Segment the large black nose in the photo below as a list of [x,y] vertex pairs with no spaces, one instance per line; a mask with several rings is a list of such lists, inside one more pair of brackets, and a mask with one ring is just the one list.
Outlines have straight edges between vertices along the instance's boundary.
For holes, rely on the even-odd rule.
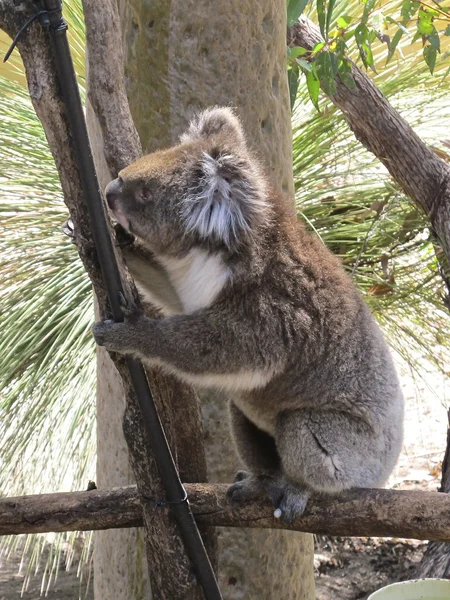
[[113,210],[116,208],[116,204],[121,192],[122,185],[122,181],[120,177],[111,181],[107,186],[105,190],[106,199],[109,207]]

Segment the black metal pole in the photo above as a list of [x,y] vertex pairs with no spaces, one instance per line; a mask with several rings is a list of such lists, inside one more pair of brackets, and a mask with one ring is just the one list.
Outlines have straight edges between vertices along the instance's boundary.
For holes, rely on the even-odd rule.
[[[67,110],[67,114],[84,195],[90,216],[93,235],[114,319],[118,321],[124,321],[119,299],[119,292],[123,293],[123,287],[108,228],[106,216],[91,150],[80,97],[66,33],[67,26],[62,16],[62,0],[43,0],[39,3],[44,11],[48,11],[46,18],[53,48],[59,83]],[[194,567],[206,600],[223,600],[210,562],[190,507],[185,490],[180,480],[148,383],[144,368],[139,360],[128,358],[127,363],[146,431],[167,497],[175,516],[189,557]]]

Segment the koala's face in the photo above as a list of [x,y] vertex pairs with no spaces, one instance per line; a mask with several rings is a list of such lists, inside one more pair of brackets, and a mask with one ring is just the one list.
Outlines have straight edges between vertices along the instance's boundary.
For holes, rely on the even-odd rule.
[[196,161],[192,152],[189,154],[179,147],[154,153],[140,159],[120,172],[118,177],[107,186],[105,193],[109,208],[115,218],[124,228],[140,238],[156,253],[176,252],[186,232],[182,214],[183,200],[193,185],[193,175]]
[[120,172],[119,177],[108,185],[105,192],[109,207],[114,216],[123,227],[144,241],[152,251],[158,254],[178,254],[200,244],[233,249],[249,241],[268,212],[264,180],[260,174],[257,165],[249,155],[239,121],[229,109],[217,108],[202,112],[191,124],[189,129],[181,138],[181,143],[177,146],[145,156]]

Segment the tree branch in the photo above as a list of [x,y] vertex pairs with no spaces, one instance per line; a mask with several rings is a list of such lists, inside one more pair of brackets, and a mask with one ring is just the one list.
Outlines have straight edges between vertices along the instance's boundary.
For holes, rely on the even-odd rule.
[[[273,517],[273,506],[266,500],[255,501],[238,508],[230,505],[226,498],[227,484],[185,484],[197,523],[218,526],[283,529],[339,536],[381,536],[450,541],[450,495],[442,493],[432,492],[367,489],[352,490],[333,497],[313,497],[309,503],[305,514],[288,526]],[[142,526],[142,506],[135,486],[109,491],[96,490],[84,492],[62,493],[0,499],[0,535],[57,531],[90,530]],[[155,503],[149,499],[146,503],[148,509],[154,510]]]
[[[354,90],[348,89],[339,77],[336,77],[336,94],[329,99],[340,108],[357,139],[383,163],[391,175],[402,188],[426,213],[450,263],[450,229],[448,225],[450,221],[450,166],[438,157],[418,136],[375,86],[366,74],[353,64],[352,73],[356,86]],[[319,29],[308,19],[302,16],[299,21],[288,29],[287,41],[290,46],[300,46],[311,50],[322,38]]]

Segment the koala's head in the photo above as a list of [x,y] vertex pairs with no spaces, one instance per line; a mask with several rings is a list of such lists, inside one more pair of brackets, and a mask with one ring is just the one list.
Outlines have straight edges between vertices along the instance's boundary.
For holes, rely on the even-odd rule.
[[121,171],[118,177],[106,187],[106,196],[109,207],[114,216],[123,227],[144,241],[156,254],[175,254],[197,245],[235,250],[241,245],[251,243],[261,225],[267,221],[270,211],[266,196],[266,186],[257,164],[249,153],[240,122],[229,108],[213,108],[200,113],[191,123],[186,133],[181,136],[181,143],[175,147],[145,156]]

